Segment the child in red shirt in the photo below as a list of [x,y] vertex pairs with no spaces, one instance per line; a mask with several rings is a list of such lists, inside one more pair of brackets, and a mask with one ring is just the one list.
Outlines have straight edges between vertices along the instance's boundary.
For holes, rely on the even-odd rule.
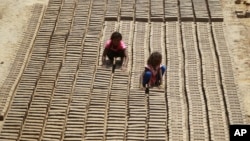
[[[103,65],[106,64],[106,57],[107,55],[111,63],[112,61],[113,63],[114,57],[121,57],[122,66],[122,70],[123,70],[127,67],[128,59],[128,53],[127,48],[125,44],[122,40],[122,35],[118,32],[113,32],[109,40],[107,42],[106,40],[105,48],[103,52],[102,59],[102,63]],[[125,62],[124,60],[125,57]]]
[[147,66],[146,66],[144,71],[141,77],[141,82],[140,87],[145,89],[146,84],[148,84],[149,87],[158,86],[159,88],[162,84],[162,78],[166,70],[166,66],[165,65],[161,65],[162,61],[162,55],[158,52],[153,52],[150,56],[147,61]]

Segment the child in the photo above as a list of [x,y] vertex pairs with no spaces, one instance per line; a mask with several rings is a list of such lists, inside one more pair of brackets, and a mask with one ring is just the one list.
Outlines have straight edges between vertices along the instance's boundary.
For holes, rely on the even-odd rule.
[[[127,48],[122,40],[122,35],[118,32],[114,32],[113,34],[112,32],[111,38],[106,42],[104,52],[103,50],[102,60],[102,64],[104,65],[106,61],[106,57],[107,55],[111,63],[113,62],[115,56],[116,57],[121,57],[122,66],[122,70],[123,70],[127,67],[128,59],[128,55]],[[125,61],[123,63],[123,61],[125,57]]]
[[141,77],[141,82],[140,87],[143,87],[145,89],[146,84],[150,85],[148,86],[151,87],[156,86],[160,87],[161,84],[162,86],[162,77],[166,70],[166,66],[162,65],[161,66],[162,60],[162,55],[158,52],[153,52],[150,56],[147,61],[147,66],[145,67],[145,71],[143,73]]

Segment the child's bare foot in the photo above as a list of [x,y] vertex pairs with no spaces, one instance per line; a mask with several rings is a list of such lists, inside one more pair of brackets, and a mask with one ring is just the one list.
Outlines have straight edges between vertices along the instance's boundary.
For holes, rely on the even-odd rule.
[[146,88],[144,87],[143,86],[143,85],[141,85],[139,86],[140,90],[144,90],[145,92]]
[[144,91],[147,89],[144,87],[139,88]]
[[122,71],[126,71],[127,69],[127,67],[123,66],[121,68]]
[[104,62],[102,62],[101,67],[105,67],[106,65],[106,63]]
[[164,86],[160,85],[159,84],[158,89],[162,89],[163,87]]

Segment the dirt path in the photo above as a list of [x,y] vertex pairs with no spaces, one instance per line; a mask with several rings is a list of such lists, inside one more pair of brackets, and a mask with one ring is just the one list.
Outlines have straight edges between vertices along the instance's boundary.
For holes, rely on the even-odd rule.
[[232,57],[233,63],[233,67],[235,74],[236,81],[238,84],[240,96],[241,97],[244,104],[243,106],[244,106],[247,118],[247,122],[250,123],[250,47],[250,18],[244,18],[240,19],[236,17],[235,13],[234,13],[236,9],[241,9],[247,7],[243,4],[238,5],[234,4],[234,0],[228,1],[223,0],[224,15],[226,27],[226,33],[225,33],[229,49]]

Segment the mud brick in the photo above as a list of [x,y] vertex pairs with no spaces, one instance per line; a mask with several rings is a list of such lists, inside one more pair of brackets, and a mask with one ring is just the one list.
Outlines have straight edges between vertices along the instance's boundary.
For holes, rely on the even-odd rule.
[[105,21],[117,21],[118,20],[116,16],[105,16]]
[[121,15],[120,20],[126,20],[130,21],[134,19],[133,18],[132,16],[124,16],[126,15],[122,16]]
[[165,21],[178,21],[178,17],[174,16],[170,17],[172,16],[166,16],[165,19]]
[[1,134],[0,136],[0,140],[1,139],[8,141],[16,141],[18,138],[18,136],[14,136],[7,134]]
[[196,22],[208,22],[209,20],[209,18],[207,17],[196,17]]
[[[244,2],[243,3],[247,5],[250,5],[250,0],[244,0]],[[237,0],[239,1],[241,0]]]
[[194,21],[194,17],[184,17],[184,16],[180,18],[180,20],[185,22],[186,21],[191,21],[189,22]]
[[148,18],[146,18],[136,17],[136,21],[143,22],[148,22]]
[[[250,6],[249,6],[247,11],[245,12],[245,16],[246,18],[250,18]],[[249,3],[250,5],[250,2]]]
[[243,12],[237,12],[236,14],[238,19],[239,18],[245,18],[245,15],[246,13],[242,11]]
[[241,4],[241,0],[235,0],[235,4]]
[[151,21],[154,22],[163,22],[164,21],[163,17],[151,17]]
[[56,139],[54,140],[60,140],[61,138],[61,134],[59,131],[58,133],[54,132],[51,132],[47,133],[46,135],[46,132],[43,136],[43,138],[46,138],[50,140]]

